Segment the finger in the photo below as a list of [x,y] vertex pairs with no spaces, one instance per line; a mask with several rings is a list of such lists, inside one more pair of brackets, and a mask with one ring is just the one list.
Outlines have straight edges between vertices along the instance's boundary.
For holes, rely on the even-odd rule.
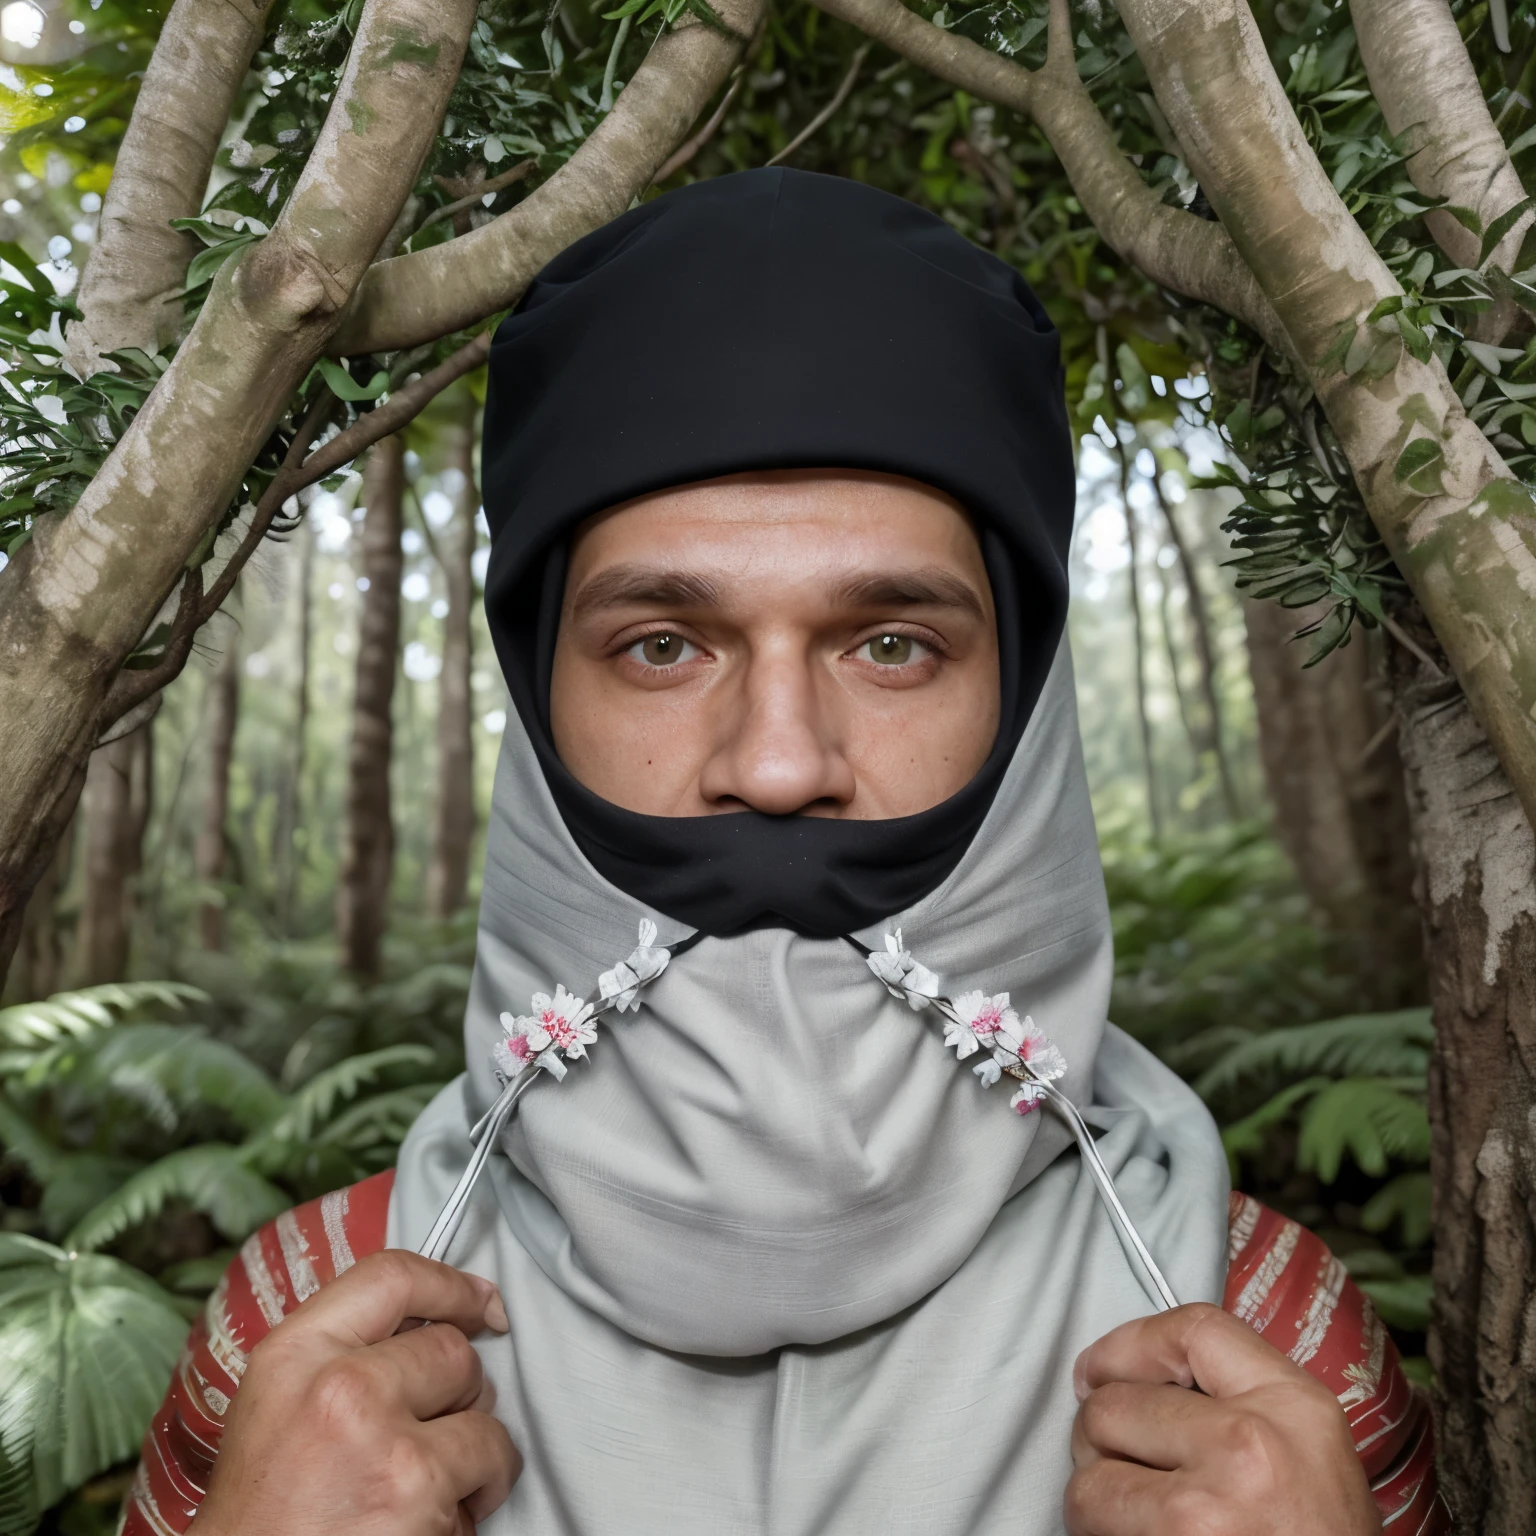
[[1169,1470],[1193,1464],[1220,1436],[1224,1416],[1232,1410],[1221,1408],[1214,1399],[1177,1386],[1111,1382],[1094,1390],[1083,1402],[1074,1422],[1071,1442],[1074,1465],[1085,1468],[1101,1457],[1133,1460],[1151,1468]]
[[1068,1536],[1156,1536],[1160,1529],[1162,1504],[1172,1475],[1125,1461],[1099,1460],[1074,1473],[1067,1486],[1064,1501],[1064,1522]]
[[505,1427],[490,1414],[468,1411],[431,1420],[421,1428],[429,1454],[433,1456],[454,1497],[465,1506],[474,1522],[482,1521],[502,1505],[522,1470],[522,1460]]
[[363,1351],[369,1369],[379,1372],[385,1379],[383,1390],[392,1392],[415,1418],[425,1420],[475,1407],[489,1407],[480,1400],[486,1395],[487,1385],[479,1356],[459,1328],[445,1324],[397,1334]]
[[1074,1366],[1074,1385],[1080,1400],[1109,1380],[1194,1387],[1216,1397],[1232,1396],[1261,1386],[1295,1379],[1300,1369],[1245,1324],[1214,1306],[1201,1302],[1122,1324],[1082,1352]]
[[374,1344],[390,1337],[407,1317],[452,1324],[471,1337],[487,1326],[500,1333],[507,1330],[506,1314],[492,1282],[400,1249],[389,1249],[365,1258],[310,1298],[274,1332],[286,1331],[289,1337],[314,1331],[348,1347]]

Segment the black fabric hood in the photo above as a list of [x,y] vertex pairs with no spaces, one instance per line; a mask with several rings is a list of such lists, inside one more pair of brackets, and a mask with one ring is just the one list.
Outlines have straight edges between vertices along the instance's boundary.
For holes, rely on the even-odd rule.
[[[823,936],[866,926],[921,899],[952,870],[985,816],[1054,657],[1064,622],[1076,468],[1063,395],[1058,337],[1036,298],[1016,272],[913,204],[848,180],[774,168],[703,181],[640,206],[569,248],[545,268],[493,340],[482,452],[483,499],[493,541],[485,588],[488,622],[511,693],[561,813],[582,851],[606,879],[665,914],[720,935],[768,922]],[[753,469],[851,467],[903,475],[951,493],[978,521],[998,612],[1002,658],[1002,723],[991,757],[968,786],[939,807],[895,822],[737,814],[682,818],[649,817],[620,809],[579,786],[559,762],[548,733],[548,682],[570,533],[587,516],[651,491]]]

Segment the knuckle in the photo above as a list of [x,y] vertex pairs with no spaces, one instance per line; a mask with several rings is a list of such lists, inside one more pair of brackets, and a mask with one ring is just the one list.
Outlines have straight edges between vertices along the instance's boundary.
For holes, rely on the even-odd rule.
[[1119,1383],[1109,1383],[1093,1390],[1080,1406],[1078,1416],[1083,1433],[1092,1445],[1101,1446],[1119,1416],[1125,1395]]
[[435,1502],[438,1482],[437,1470],[431,1458],[417,1440],[408,1435],[394,1437],[389,1447],[388,1457],[381,1462],[382,1490],[390,1506],[402,1511],[421,1512]]
[[1241,1527],[1233,1523],[1229,1502],[1220,1498],[1210,1490],[1197,1484],[1182,1483],[1170,1489],[1164,1501],[1158,1529],[1172,1536],[1236,1536]]
[[1273,1429],[1265,1419],[1251,1412],[1236,1408],[1229,1416],[1224,1433],[1224,1447],[1231,1479],[1234,1484],[1260,1495],[1274,1482],[1274,1458],[1272,1452]]
[[311,1390],[315,1415],[321,1422],[342,1432],[344,1438],[352,1438],[358,1424],[370,1416],[379,1398],[378,1385],[366,1361],[358,1355],[343,1355],[326,1362],[315,1374]]

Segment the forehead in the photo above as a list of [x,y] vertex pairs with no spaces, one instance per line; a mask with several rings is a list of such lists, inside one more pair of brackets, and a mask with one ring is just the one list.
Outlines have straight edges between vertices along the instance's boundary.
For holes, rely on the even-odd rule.
[[657,492],[597,515],[579,528],[572,550],[570,573],[573,584],[613,564],[644,563],[745,575],[767,568],[820,572],[887,565],[940,564],[971,575],[982,569],[980,546],[970,518],[951,496],[930,486],[896,476],[860,471],[776,471],[732,476]]

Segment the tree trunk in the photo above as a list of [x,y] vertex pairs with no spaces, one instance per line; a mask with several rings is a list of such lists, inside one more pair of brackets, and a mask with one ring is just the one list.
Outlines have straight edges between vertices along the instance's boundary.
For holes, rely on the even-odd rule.
[[432,916],[445,919],[464,906],[467,899],[469,864],[475,828],[471,669],[471,624],[474,589],[472,562],[476,541],[475,519],[478,503],[473,470],[474,429],[472,408],[454,434],[451,461],[463,477],[452,521],[436,544],[444,577],[448,610],[445,616],[437,725],[438,780],[432,851],[428,873],[428,906]]
[[226,826],[228,810],[230,768],[239,713],[239,633],[231,626],[222,660],[210,681],[210,708],[208,714],[208,768],[201,822],[194,848],[194,868],[199,881],[207,888],[198,913],[202,948],[217,951],[226,945],[226,904],[222,891],[216,890],[224,880],[226,865]]
[[313,630],[313,572],[316,534],[308,516],[300,528],[301,551],[299,556],[296,695],[291,757],[281,788],[273,841],[275,884],[275,917],[278,934],[286,936],[290,932],[301,863],[300,852],[296,844],[302,801],[309,710]]
[[[1441,1477],[1459,1530],[1484,1536],[1528,1536],[1536,1503],[1536,838],[1507,777],[1454,679],[1393,647],[1392,666],[1430,969],[1436,1040],[1430,1075],[1435,1302],[1428,1349],[1437,1374]],[[1422,620],[1413,633],[1429,649],[1434,642]]]
[[1247,601],[1243,604],[1263,770],[1275,814],[1275,831],[1314,907],[1354,946],[1366,1005],[1382,1009],[1413,1004],[1424,997],[1424,961],[1419,921],[1413,901],[1413,872],[1402,770],[1393,733],[1389,700],[1373,677],[1372,648],[1364,632],[1313,668],[1303,668],[1306,641],[1291,643],[1291,635],[1318,615],[1313,609],[1289,610],[1272,601]]
[[367,583],[361,616],[348,773],[343,854],[337,894],[337,924],[344,968],[362,977],[375,978],[381,973],[381,945],[389,899],[394,849],[390,779],[392,739],[391,706],[398,664],[402,562],[403,441],[391,435],[372,448],[365,467],[363,493],[366,509],[361,542],[361,568]]
[[59,843],[54,858],[35,890],[26,912],[19,949],[22,965],[15,1001],[29,1001],[48,997],[62,987],[65,956],[64,940],[59,925],[58,902],[68,884],[75,844],[75,824],[73,820]]
[[99,748],[90,759],[83,799],[85,848],[84,884],[77,940],[77,984],[88,986],[123,980],[127,974],[137,877],[142,868],[143,839],[152,803],[153,753],[153,721]]

